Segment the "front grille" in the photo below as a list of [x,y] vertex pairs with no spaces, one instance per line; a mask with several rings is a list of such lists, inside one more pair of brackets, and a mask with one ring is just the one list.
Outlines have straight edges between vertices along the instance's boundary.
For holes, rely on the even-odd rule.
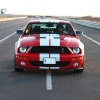
[[43,61],[29,61],[32,66],[38,66],[51,67],[55,67],[64,66],[68,66],[70,62],[69,61],[67,62],[61,62],[57,61],[56,64],[43,64]]
[[70,52],[66,47],[58,46],[34,46],[36,47],[32,47],[32,49],[28,52],[31,53],[59,53],[70,54]]

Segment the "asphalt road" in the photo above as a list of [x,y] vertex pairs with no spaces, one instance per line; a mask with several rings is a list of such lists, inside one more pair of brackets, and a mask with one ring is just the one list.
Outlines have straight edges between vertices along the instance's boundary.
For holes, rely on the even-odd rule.
[[72,23],[75,29],[77,30],[81,30],[85,33],[84,34],[83,36],[79,36],[80,40],[84,43],[85,47],[85,59],[86,57],[85,64],[85,68],[83,73],[74,73],[70,71],[66,71],[42,70],[27,70],[23,72],[15,72],[14,69],[14,45],[17,40],[18,40],[19,36],[19,35],[13,33],[18,29],[22,29],[31,18],[27,18],[27,19],[14,20],[12,21],[0,22],[0,100],[99,100],[100,98],[100,30],[95,29],[79,25]]

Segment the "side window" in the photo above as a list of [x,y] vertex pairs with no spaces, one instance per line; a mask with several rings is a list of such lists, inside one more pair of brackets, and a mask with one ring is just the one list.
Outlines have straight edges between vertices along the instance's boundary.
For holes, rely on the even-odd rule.
[[67,31],[66,26],[67,25],[63,25],[64,30]]
[[29,34],[31,29],[32,25],[29,25],[25,31],[26,34]]
[[74,35],[74,33],[72,28],[68,23],[66,26],[66,30],[67,30],[69,34]]

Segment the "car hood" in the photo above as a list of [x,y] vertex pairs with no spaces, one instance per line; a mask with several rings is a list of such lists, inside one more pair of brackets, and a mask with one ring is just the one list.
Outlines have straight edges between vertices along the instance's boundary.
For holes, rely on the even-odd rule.
[[78,47],[80,42],[80,40],[74,36],[66,35],[52,34],[36,34],[32,35],[28,35],[24,36],[18,40],[20,41],[19,44],[20,42],[20,46],[65,46],[74,47]]

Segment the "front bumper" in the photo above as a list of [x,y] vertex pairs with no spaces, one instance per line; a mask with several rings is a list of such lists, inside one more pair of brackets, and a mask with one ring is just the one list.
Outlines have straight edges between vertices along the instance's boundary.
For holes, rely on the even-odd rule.
[[[57,58],[56,64],[43,64],[43,58],[48,56],[43,55],[41,57],[41,59],[39,55],[39,54],[16,54],[15,57],[15,62],[16,60],[17,67],[25,69],[82,69],[82,66],[84,62],[85,57],[84,59],[84,55],[80,54],[60,54],[60,55],[59,57],[55,55],[56,60]],[[49,57],[50,59],[50,56]]]

